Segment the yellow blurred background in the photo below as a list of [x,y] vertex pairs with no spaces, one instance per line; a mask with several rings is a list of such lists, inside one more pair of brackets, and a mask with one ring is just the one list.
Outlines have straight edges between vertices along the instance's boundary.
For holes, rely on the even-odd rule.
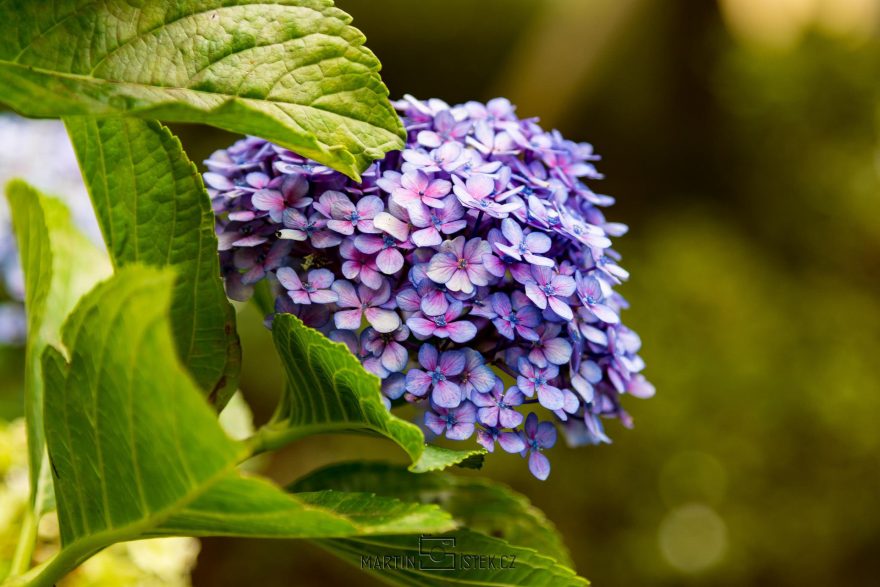
[[[482,472],[525,493],[558,524],[580,572],[598,586],[862,586],[880,582],[880,139],[880,0],[349,0],[340,0],[383,63],[383,76],[393,96],[439,97],[451,103],[504,95],[518,105],[519,116],[537,116],[572,139],[591,141],[603,158],[598,167],[608,178],[591,187],[619,199],[608,218],[630,224],[631,232],[616,243],[633,278],[621,291],[633,305],[623,319],[641,335],[648,376],[659,390],[656,398],[625,404],[636,420],[632,431],[611,423],[612,446],[552,450],[553,475],[543,483],[532,478],[518,456],[492,455]],[[348,567],[304,542],[205,540],[193,580],[197,586],[373,585],[375,578]],[[280,453],[268,464],[272,476],[285,483],[324,463],[347,459],[403,459],[391,443],[348,437],[311,438]],[[281,384],[278,368],[265,362],[271,340],[250,308],[240,318],[245,354],[243,389],[260,420],[268,417]],[[201,127],[177,126],[187,148],[196,161],[234,139],[231,135]],[[15,389],[19,357],[11,350],[0,355],[1,388]]]

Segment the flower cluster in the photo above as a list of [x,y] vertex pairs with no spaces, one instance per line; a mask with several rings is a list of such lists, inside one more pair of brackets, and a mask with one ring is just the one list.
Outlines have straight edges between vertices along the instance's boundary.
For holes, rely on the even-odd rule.
[[219,246],[229,296],[246,300],[256,282],[267,278],[276,290],[276,311],[293,313],[334,340],[344,342],[369,371],[380,378],[388,407],[403,401],[423,405],[425,427],[454,441],[475,437],[484,448],[523,454],[533,475],[545,480],[551,467],[543,451],[556,443],[557,422],[571,445],[609,442],[600,419],[612,416],[631,423],[619,400],[625,394],[648,398],[655,391],[642,375],[638,335],[620,323],[619,313],[627,303],[613,288],[628,277],[609,239],[626,233],[626,226],[607,221],[601,209],[612,204],[614,199],[593,192],[584,181],[600,179],[591,145],[565,140],[557,131],[544,132],[534,119],[519,119],[507,99],[451,106],[439,100],[420,101],[408,96],[397,104],[408,134],[406,148],[374,163],[358,182],[261,139],[247,138],[211,155],[204,175],[218,219]]

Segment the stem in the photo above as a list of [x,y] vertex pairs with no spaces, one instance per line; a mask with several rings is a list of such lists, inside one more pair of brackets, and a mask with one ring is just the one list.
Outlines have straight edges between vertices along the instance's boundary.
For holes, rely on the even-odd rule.
[[33,507],[28,507],[23,520],[18,542],[15,551],[10,568],[9,577],[15,577],[24,573],[29,569],[37,536],[37,532],[38,522]]
[[81,540],[79,545],[72,545],[68,548],[64,548],[46,562],[32,569],[24,575],[12,580],[8,587],[52,587],[65,576],[100,549],[96,544],[92,546],[90,539]]

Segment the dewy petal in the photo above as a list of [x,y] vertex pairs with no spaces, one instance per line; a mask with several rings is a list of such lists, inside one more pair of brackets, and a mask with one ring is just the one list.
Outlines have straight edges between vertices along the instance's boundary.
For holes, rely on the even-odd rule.
[[547,479],[550,473],[550,463],[546,456],[536,451],[534,451],[529,455],[528,464],[530,472],[538,479],[543,481]]
[[456,384],[448,380],[436,381],[432,394],[432,399],[435,404],[441,407],[448,408],[454,408],[460,405],[462,400],[460,387]]
[[378,332],[385,333],[391,332],[395,330],[401,325],[400,318],[397,313],[392,310],[388,310],[379,308],[372,307],[365,310],[364,314],[369,322]]

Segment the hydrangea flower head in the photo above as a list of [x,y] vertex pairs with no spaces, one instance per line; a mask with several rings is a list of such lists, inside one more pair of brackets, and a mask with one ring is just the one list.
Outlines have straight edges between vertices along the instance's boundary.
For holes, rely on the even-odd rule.
[[592,147],[543,130],[534,119],[519,119],[509,101],[502,99],[451,106],[440,100],[421,101],[409,96],[396,104],[408,133],[406,148],[372,164],[360,183],[261,139],[248,137],[207,159],[205,178],[217,217],[223,271],[230,297],[246,296],[254,282],[267,278],[277,294],[276,311],[293,313],[332,339],[344,342],[369,371],[381,378],[385,404],[391,408],[405,402],[421,406],[426,430],[456,441],[472,440],[492,453],[497,443],[505,452],[522,454],[535,477],[546,479],[551,469],[546,452],[554,446],[558,429],[570,445],[609,443],[601,420],[616,417],[628,426],[632,420],[622,407],[623,396],[651,397],[655,390],[642,374],[639,337],[621,323],[620,313],[628,304],[613,288],[628,278],[610,239],[625,234],[625,225],[606,221],[604,210],[614,199],[596,193],[585,183],[601,179]]

